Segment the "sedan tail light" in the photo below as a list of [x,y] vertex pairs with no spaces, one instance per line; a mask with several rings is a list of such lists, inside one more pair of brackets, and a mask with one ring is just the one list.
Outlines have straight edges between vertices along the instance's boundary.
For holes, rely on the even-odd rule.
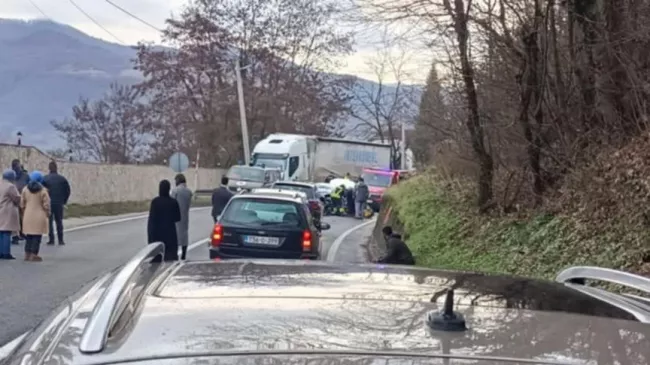
[[306,229],[303,233],[303,237],[302,244],[303,252],[310,252],[312,248],[312,244],[311,239],[312,241],[312,236],[311,231],[307,230]]
[[214,246],[218,246],[221,244],[223,237],[223,226],[218,223],[214,226],[211,239],[211,245]]

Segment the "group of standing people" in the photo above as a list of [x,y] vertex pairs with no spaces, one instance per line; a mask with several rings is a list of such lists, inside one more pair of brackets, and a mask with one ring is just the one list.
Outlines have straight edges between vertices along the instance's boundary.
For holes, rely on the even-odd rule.
[[[159,195],[151,201],[147,229],[148,243],[163,242],[165,246],[164,257],[155,259],[151,262],[170,261],[179,261],[178,251],[181,247],[181,261],[186,259],[189,241],[189,213],[193,196],[192,192],[187,186],[186,178],[182,173],[175,176],[175,188],[171,190],[171,183],[167,180],[162,180],[159,184]],[[215,222],[233,195],[227,188],[228,178],[224,176],[221,179],[221,186],[212,193],[212,209],[211,214]]]
[[[363,177],[359,177],[354,185],[354,188],[348,188],[345,183],[334,188],[330,195],[335,208],[341,212],[344,212],[343,201],[344,196],[347,204],[347,214],[352,215],[358,219],[363,219],[367,204],[367,201],[369,197],[369,189],[364,180]],[[346,173],[344,180],[348,182],[352,182],[350,174]]]
[[192,191],[188,188],[185,176],[179,173],[175,178],[176,187],[172,190],[171,183],[167,180],[162,180],[159,184],[159,195],[151,201],[147,229],[148,243],[163,242],[165,246],[164,257],[155,258],[154,262],[167,261],[176,261],[179,259],[178,254],[178,248],[181,247],[181,260],[185,260],[189,241],[189,212],[193,195]]
[[12,168],[3,171],[0,186],[0,259],[9,260],[16,259],[11,253],[11,244],[17,245],[21,240],[25,239],[25,261],[40,262],[44,259],[39,255],[43,235],[49,235],[48,244],[55,245],[53,224],[56,224],[59,245],[64,245],[63,234],[63,212],[71,193],[70,186],[66,178],[58,174],[58,166],[53,160],[49,165],[49,174],[45,176],[37,170],[28,173],[17,159],[12,161]]

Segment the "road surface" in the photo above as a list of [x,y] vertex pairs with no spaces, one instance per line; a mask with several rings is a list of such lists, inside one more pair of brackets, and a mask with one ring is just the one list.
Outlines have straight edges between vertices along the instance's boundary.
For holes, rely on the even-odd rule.
[[[38,263],[23,262],[23,243],[19,246],[12,245],[12,252],[18,259],[11,261],[0,261],[0,346],[6,343],[36,325],[69,296],[78,290],[87,282],[105,272],[122,264],[146,244],[146,220],[144,216],[131,215],[120,219],[114,223],[105,222],[93,223],[85,228],[74,227],[65,235],[66,247],[41,245],[41,255],[45,261]],[[337,238],[359,224],[358,220],[352,218],[326,217],[325,221],[331,224],[331,229],[323,233],[324,250],[323,257],[332,261],[365,262],[363,250],[353,234],[348,233],[349,240]],[[211,232],[212,220],[208,208],[193,209],[190,215],[190,245],[192,249],[188,254],[188,260],[208,260],[207,238]],[[335,251],[329,252],[334,243]]]

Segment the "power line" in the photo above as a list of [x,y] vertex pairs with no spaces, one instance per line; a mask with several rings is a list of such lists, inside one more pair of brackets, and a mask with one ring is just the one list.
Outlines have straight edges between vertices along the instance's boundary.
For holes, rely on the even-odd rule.
[[28,0],[31,5],[36,9],[47,19],[51,20],[51,18],[47,16],[47,14],[32,0]]
[[162,30],[148,22],[139,17],[135,15],[118,5],[113,2],[114,1],[108,0],[104,0],[108,3],[122,12],[137,20],[155,30],[159,32],[162,32]]
[[69,0],[70,3],[74,6],[89,19],[96,25],[119,42],[119,43],[126,44],[116,36],[114,34],[104,27],[99,23],[92,17],[87,13],[73,0]]

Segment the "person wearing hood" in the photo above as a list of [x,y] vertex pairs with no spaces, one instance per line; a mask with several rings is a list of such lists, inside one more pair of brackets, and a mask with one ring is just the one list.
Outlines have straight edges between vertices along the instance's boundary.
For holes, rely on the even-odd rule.
[[[178,202],[170,196],[171,185],[168,180],[162,180],[159,184],[159,196],[153,199],[150,206],[147,228],[148,238],[148,243],[163,242],[165,246],[164,261],[178,261],[178,239],[176,229],[176,223],[181,220],[181,212]],[[151,262],[160,262],[159,257]]]
[[29,180],[29,173],[25,170],[23,166],[18,159],[13,159],[11,165],[11,169],[15,172],[16,176],[14,182],[19,192],[22,192],[23,189],[27,184]]
[[379,263],[401,265],[415,265],[415,260],[410,250],[399,234],[393,232],[392,228],[389,226],[382,227],[382,233],[387,245],[387,253],[375,262]]
[[43,185],[43,174],[39,171],[32,171],[29,175],[29,181],[21,194],[20,206],[23,211],[23,232],[25,236],[25,261],[39,262],[43,259],[39,256],[40,246],[43,235],[48,235],[50,208],[50,198],[46,188]]
[[[28,173],[18,159],[14,159],[11,163],[11,168],[15,173],[16,176],[14,180],[14,183],[19,193],[20,194],[28,182],[29,178],[29,174]],[[20,229],[16,231],[14,236],[12,238],[12,244],[17,245],[19,244],[19,241],[25,238],[22,229],[22,218],[23,214],[22,210],[19,211],[20,221]]]
[[0,259],[11,260],[15,259],[11,254],[11,243],[12,233],[20,230],[20,220],[19,213],[20,195],[14,183],[16,174],[14,170],[8,169],[2,173],[2,181],[0,181]]
[[182,247],[181,260],[186,260],[187,249],[189,242],[189,214],[193,193],[187,186],[186,179],[183,174],[178,174],[175,178],[176,187],[172,192],[172,197],[176,199],[180,208],[181,220],[176,223],[176,227],[178,239],[178,245]]

